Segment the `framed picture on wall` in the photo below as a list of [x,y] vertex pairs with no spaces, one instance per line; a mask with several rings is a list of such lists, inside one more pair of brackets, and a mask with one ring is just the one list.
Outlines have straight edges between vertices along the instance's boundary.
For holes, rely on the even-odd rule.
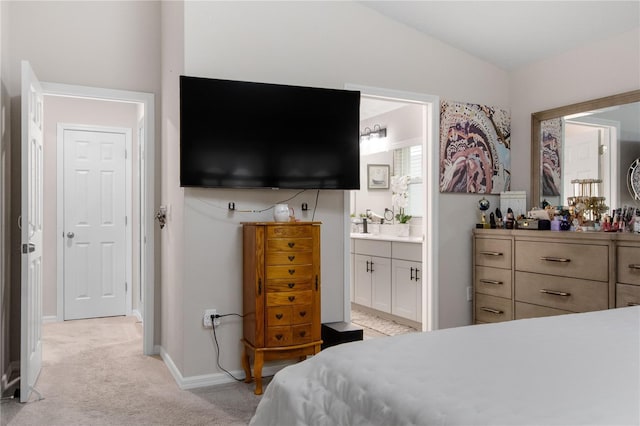
[[367,164],[367,189],[388,189],[389,187],[390,166],[381,164]]

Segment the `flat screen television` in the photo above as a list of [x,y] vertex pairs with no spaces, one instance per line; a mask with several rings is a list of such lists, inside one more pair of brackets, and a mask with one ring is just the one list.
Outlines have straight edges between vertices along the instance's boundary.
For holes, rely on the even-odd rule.
[[180,76],[180,182],[183,187],[313,189],[359,189],[359,122],[360,92],[354,91]]

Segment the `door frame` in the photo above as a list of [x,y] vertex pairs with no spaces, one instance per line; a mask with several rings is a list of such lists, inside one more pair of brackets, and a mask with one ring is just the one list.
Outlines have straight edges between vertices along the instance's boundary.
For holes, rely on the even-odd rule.
[[[141,241],[140,248],[140,258],[146,263],[140,267],[144,269],[144,282],[140,281],[140,286],[143,293],[143,310],[142,314],[143,328],[143,354],[152,355],[159,353],[154,344],[155,328],[155,246],[153,213],[155,205],[155,94],[149,93],[91,87],[45,82],[41,83],[45,95],[93,99],[134,103],[140,105],[144,108],[144,130],[145,194],[139,192],[140,197],[144,199],[147,211],[139,211],[140,228],[144,230],[146,241]],[[60,317],[62,312],[58,311],[56,316]]]
[[57,321],[64,321],[64,292],[65,288],[64,283],[65,262],[64,255],[64,226],[65,222],[64,211],[64,177],[65,173],[64,166],[64,134],[65,130],[75,131],[102,132],[124,134],[125,138],[125,213],[128,219],[125,225],[125,279],[127,283],[125,294],[125,315],[132,315],[133,288],[132,283],[132,235],[133,215],[131,198],[132,192],[132,132],[130,128],[62,123],[57,123],[57,130],[57,235],[63,237],[57,239]]
[[[422,233],[424,237],[422,244],[422,259],[423,269],[427,272],[423,275],[422,286],[422,331],[431,331],[439,328],[438,320],[439,316],[438,301],[439,272],[438,267],[439,259],[438,254],[439,236],[438,232],[439,202],[439,130],[440,100],[438,96],[412,92],[366,86],[354,84],[346,84],[344,89],[360,91],[362,96],[385,98],[423,105],[425,113],[423,123],[423,154],[422,165],[424,172],[424,187],[427,193],[423,200],[422,209],[424,213],[422,224]],[[344,248],[350,247],[350,191],[344,191]],[[350,299],[350,286],[345,284],[344,295],[344,315],[345,321],[350,321],[351,304]],[[344,282],[349,283],[351,278],[350,267],[350,251],[346,249],[344,255]]]

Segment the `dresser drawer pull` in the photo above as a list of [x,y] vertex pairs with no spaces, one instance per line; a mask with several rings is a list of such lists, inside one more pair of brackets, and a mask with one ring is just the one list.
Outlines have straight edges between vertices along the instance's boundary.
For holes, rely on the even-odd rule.
[[559,291],[543,289],[539,289],[540,293],[558,296],[566,297],[571,296],[571,293]]
[[277,340],[281,340],[283,338],[283,334],[276,334],[275,336]]
[[628,301],[627,306],[640,306],[640,303],[630,302],[629,303]]
[[554,262],[567,263],[571,261],[571,260],[566,258],[550,257],[544,256],[540,258],[541,260],[546,261]]
[[294,289],[295,284],[296,283],[288,283],[288,288],[292,289],[293,287]]
[[288,296],[288,300],[291,302],[293,302],[295,300],[295,296]]
[[293,242],[288,242],[288,244],[287,244],[289,248],[293,248],[295,245],[295,243]]
[[640,264],[630,264],[627,266],[631,269],[640,269]]
[[291,276],[292,275],[295,273],[295,269],[289,269],[288,272]]
[[274,316],[279,320],[283,318],[283,314],[281,313],[279,313]]
[[299,311],[299,315],[302,317],[305,317],[306,315],[306,311],[302,311],[300,313]]
[[499,252],[485,251],[481,251],[480,254],[488,256],[503,256],[503,253]]
[[480,279],[479,281],[482,283],[498,285],[502,285],[504,283],[501,281],[485,279]]
[[295,258],[296,257],[291,255],[287,257],[289,258],[288,259],[291,261],[293,261]]
[[300,337],[305,337],[306,333],[306,331],[302,330],[304,331],[300,331],[299,334]]
[[504,311],[491,308],[487,307],[481,307],[480,309],[486,312],[498,315],[500,315],[504,314]]

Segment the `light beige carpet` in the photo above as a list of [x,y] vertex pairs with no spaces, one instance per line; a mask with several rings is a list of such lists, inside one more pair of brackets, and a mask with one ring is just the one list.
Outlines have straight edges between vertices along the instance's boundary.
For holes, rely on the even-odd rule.
[[[3,401],[0,407],[0,424],[13,426],[26,425],[246,425],[255,411],[260,397],[253,394],[253,384],[233,383],[189,391],[180,390],[161,359],[142,355],[142,327],[133,317],[106,318],[45,324],[43,328],[43,367],[36,388],[44,399],[37,401],[37,395],[32,395],[31,402],[24,404],[14,401]],[[216,360],[212,352],[212,364]]]

